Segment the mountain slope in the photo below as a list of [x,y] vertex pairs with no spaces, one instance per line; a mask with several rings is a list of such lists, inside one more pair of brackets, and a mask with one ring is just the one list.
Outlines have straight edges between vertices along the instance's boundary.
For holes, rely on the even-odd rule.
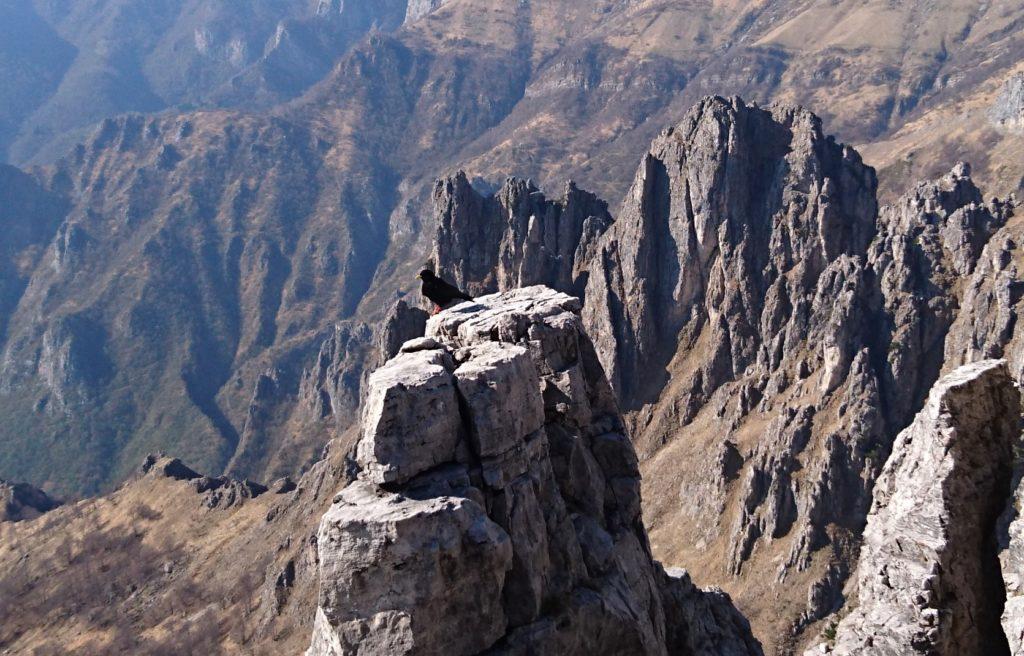
[[246,482],[202,477],[174,458],[147,459],[147,469],[111,495],[66,505],[32,521],[0,523],[0,560],[4,565],[0,580],[0,646],[12,653],[93,655],[127,653],[150,654],[191,653],[257,654],[300,653],[308,643],[316,601],[315,550],[307,543],[336,489],[344,481],[343,442],[299,481],[279,480],[264,491]]
[[0,343],[2,343],[10,318],[18,304],[31,276],[31,272],[45,256],[46,246],[51,242],[67,210],[66,204],[59,194],[47,189],[44,183],[10,166],[0,165],[0,194],[5,202],[0,208],[0,286]]
[[[4,449],[23,451],[16,478],[34,469],[46,482],[56,472],[91,489],[111,476],[121,478],[146,451],[177,443],[179,453],[206,469],[222,469],[236,452],[239,429],[226,417],[230,403],[246,403],[256,380],[241,388],[240,369],[269,367],[267,351],[275,348],[281,361],[297,348],[303,354],[320,346],[317,328],[351,313],[369,282],[389,213],[388,199],[360,191],[352,177],[340,181],[324,162],[330,146],[302,128],[279,120],[210,112],[185,118],[149,119],[137,116],[106,123],[94,139],[61,165],[76,200],[52,244],[51,260],[39,266],[10,321],[3,366],[4,407],[44,409],[38,415],[56,438],[72,422],[82,441],[77,445],[58,438],[46,452],[8,438]],[[288,466],[295,468],[320,448],[296,454]]]
[[[4,2],[0,24],[20,38],[3,41],[8,55],[0,60],[0,74],[19,76],[23,83],[0,90],[0,117],[18,107],[12,118],[0,123],[0,154],[14,162],[53,161],[90,132],[95,123],[121,113],[195,107],[267,107],[296,96],[326,74],[335,60],[372,28],[395,29],[405,20],[406,0],[340,2],[335,0],[296,3],[277,0],[227,4],[208,0],[190,0],[184,3],[160,1],[140,5],[122,0],[63,0],[59,2]],[[42,74],[35,76],[23,75],[34,68]]]

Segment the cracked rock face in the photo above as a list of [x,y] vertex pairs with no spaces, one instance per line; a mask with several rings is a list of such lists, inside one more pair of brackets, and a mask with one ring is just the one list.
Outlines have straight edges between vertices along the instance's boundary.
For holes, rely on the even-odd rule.
[[319,529],[320,597],[310,655],[371,654],[761,654],[745,622],[722,592],[701,592],[683,572],[666,573],[652,558],[641,519],[638,463],[589,339],[581,328],[579,300],[539,285],[463,303],[428,320],[427,337],[406,343],[399,354],[371,375],[356,458],[362,470],[356,482],[339,493]]
[[[497,641],[506,627],[501,602],[501,586],[513,555],[509,537],[474,500],[456,496],[416,499],[386,492],[364,480],[345,488],[323,519],[319,535],[320,551],[321,596],[310,654],[345,654],[474,653]],[[451,631],[451,617],[459,617],[460,631]]]
[[357,458],[367,478],[377,483],[402,483],[439,464],[453,460],[459,440],[458,403],[454,384],[445,360],[451,358],[444,351],[434,350],[403,354],[371,375],[363,413],[363,436],[358,445]]
[[828,266],[842,255],[862,254],[874,233],[876,176],[852,149],[838,145],[823,134],[819,119],[806,110],[777,106],[762,109],[735,99],[707,98],[688,113],[687,118],[654,141],[613,226],[600,241],[589,270],[584,317],[614,388],[630,403],[651,393],[649,372],[663,369],[674,352],[677,335],[692,344],[703,331],[712,335],[711,356],[695,376],[690,396],[699,404],[731,376],[762,360],[770,360],[794,320],[801,318],[798,303],[814,295],[816,283]]
[[1023,260],[1020,245],[1024,239],[1024,217],[1012,216],[1001,229],[994,234],[983,250],[973,275],[965,282],[960,311],[952,325],[945,346],[946,368],[985,358],[1007,358],[1013,374],[1020,381],[1024,375],[1024,338],[1019,320],[1024,298],[1024,283],[1021,279]]
[[1016,131],[1024,130],[1024,74],[1017,73],[1006,81],[999,96],[989,109],[989,115],[993,123],[1000,127]]
[[[886,366],[882,373],[890,422],[898,427],[908,424],[915,410],[920,407],[933,381],[937,378],[945,360],[944,346],[960,306],[962,279],[970,277],[978,269],[984,247],[1008,219],[1012,207],[998,201],[984,203],[980,191],[970,178],[970,168],[962,162],[940,179],[922,183],[892,205],[883,208],[879,217],[880,231],[871,248],[869,256],[872,270],[878,285],[879,349],[887,349]],[[989,276],[988,271],[978,271],[975,280],[986,280]],[[981,262],[981,269],[989,269],[989,263]]]
[[[1024,517],[1020,514],[1024,506],[1024,486],[1018,481],[1016,490],[1006,506],[997,535],[1000,539],[1000,561],[1002,577],[1006,595],[1002,618],[1002,626],[1010,648],[1010,653],[1016,656],[1024,654]],[[1020,475],[1018,462],[1017,480]]]
[[[790,641],[844,604],[843,587],[857,563],[859,539],[871,506],[873,488],[899,431],[911,422],[943,370],[984,358],[1007,357],[1012,374],[1020,378],[1024,344],[1017,319],[1024,293],[1019,277],[1024,221],[1013,216],[1015,201],[985,200],[962,162],[941,178],[920,183],[890,206],[877,207],[875,175],[854,150],[826,136],[817,117],[806,110],[778,105],[762,108],[737,99],[707,98],[653,142],[614,221],[548,202],[528,184],[511,180],[493,199],[478,194],[462,176],[438,184],[435,200],[439,226],[435,254],[444,273],[477,291],[505,290],[530,281],[522,272],[542,272],[545,283],[583,297],[582,322],[622,406],[644,477],[647,518],[655,553],[674,563],[709,562],[713,571],[701,573],[732,588],[762,630]],[[570,370],[543,382],[546,407],[562,404],[570,415],[587,416],[586,404],[566,402],[580,377]],[[772,580],[785,603],[769,608],[759,594],[761,580]],[[465,334],[484,334],[469,321]],[[570,221],[538,218],[576,216]]]
[[[770,623],[798,622],[797,630],[835,609],[850,558],[846,545],[861,528],[870,503],[871,484],[887,451],[887,428],[880,406],[881,389],[873,362],[871,313],[876,294],[867,256],[878,231],[875,175],[854,150],[824,135],[819,119],[806,110],[782,106],[758,107],[737,99],[707,98],[654,141],[613,224],[590,246],[583,320],[603,365],[627,410],[634,440],[643,463],[652,535],[660,553],[682,563],[712,548],[725,576],[775,580],[795,604],[809,600],[800,618],[772,617]],[[793,575],[811,583],[802,590],[783,585]]]
[[428,315],[427,311],[419,307],[413,306],[403,299],[397,301],[390,311],[385,322],[376,338],[378,355],[382,363],[395,356],[405,342],[423,336]]
[[612,222],[606,204],[595,196],[568,183],[560,200],[549,200],[528,180],[509,178],[494,196],[483,196],[472,187],[463,172],[437,183],[434,193],[434,203],[438,226],[433,255],[437,273],[475,295],[540,284],[568,293],[581,294],[586,281],[581,276],[581,267],[588,259],[588,247]]
[[1020,396],[1003,361],[982,361],[959,368],[938,381],[912,424],[898,436],[891,456],[875,486],[875,497],[865,530],[856,577],[858,605],[839,623],[832,652],[838,654],[993,654],[1006,652],[1006,642],[999,624],[1003,604],[994,528],[1010,488],[1013,447],[1019,435]]

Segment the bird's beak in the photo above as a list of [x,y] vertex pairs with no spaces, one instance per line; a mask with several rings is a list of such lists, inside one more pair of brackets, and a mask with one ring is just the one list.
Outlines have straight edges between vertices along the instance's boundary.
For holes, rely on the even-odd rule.
[[421,274],[417,274],[416,277],[418,279],[422,279],[422,275]]

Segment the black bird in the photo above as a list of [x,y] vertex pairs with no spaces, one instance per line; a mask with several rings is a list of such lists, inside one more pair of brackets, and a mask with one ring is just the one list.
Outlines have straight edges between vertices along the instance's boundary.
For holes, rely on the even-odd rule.
[[422,280],[422,294],[436,305],[435,313],[448,308],[456,301],[462,300],[471,301],[475,299],[462,291],[438,277],[430,269],[424,269],[416,276]]

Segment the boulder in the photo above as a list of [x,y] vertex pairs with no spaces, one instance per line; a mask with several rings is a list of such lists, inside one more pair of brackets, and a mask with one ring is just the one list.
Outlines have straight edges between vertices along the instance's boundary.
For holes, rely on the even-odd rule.
[[42,490],[24,483],[11,483],[0,479],[0,522],[15,522],[33,519],[60,506],[61,502],[54,499]]
[[508,534],[488,518],[484,510],[471,499],[444,496],[418,500],[384,492],[366,480],[345,488],[323,519],[318,534],[321,591],[311,654],[378,656],[400,656],[406,654],[473,654],[491,645],[504,634],[507,622],[502,604],[502,584],[511,565],[512,547]]
[[455,449],[460,440],[460,419],[453,378],[445,354],[439,351],[421,351],[402,354],[371,374],[363,412],[362,437],[357,447],[357,460],[368,478],[378,483],[402,483],[436,465],[454,460]]

